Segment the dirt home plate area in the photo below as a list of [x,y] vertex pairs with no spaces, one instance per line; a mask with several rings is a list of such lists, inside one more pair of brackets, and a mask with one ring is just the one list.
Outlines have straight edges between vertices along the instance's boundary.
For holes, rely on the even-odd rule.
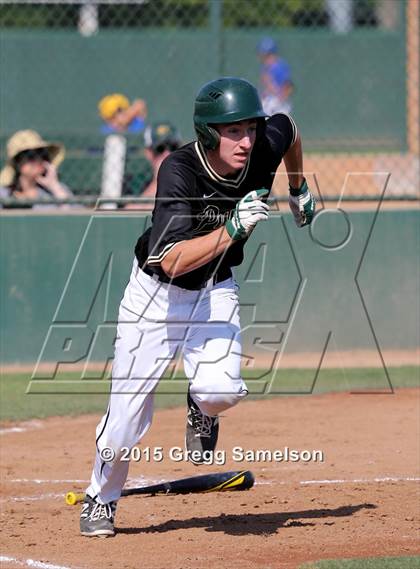
[[[243,402],[222,418],[219,448],[225,451],[226,464],[199,467],[169,458],[170,450],[183,445],[185,409],[157,410],[151,429],[143,441],[142,448],[163,448],[163,461],[144,459],[131,463],[129,483],[137,486],[210,472],[249,469],[255,474],[256,484],[250,491],[238,492],[148,497],[136,496],[121,499],[116,518],[117,536],[107,539],[80,537],[78,527],[80,506],[65,506],[64,495],[69,490],[83,491],[86,486],[92,466],[97,416],[55,418],[18,423],[4,423],[1,430],[2,532],[1,566],[10,569],[21,567],[88,569],[195,569],[294,568],[306,561],[337,558],[419,554],[419,390],[403,389],[391,394],[330,394]],[[278,461],[268,453],[257,461],[234,461],[232,451],[234,447],[250,450],[322,450],[325,461]]]

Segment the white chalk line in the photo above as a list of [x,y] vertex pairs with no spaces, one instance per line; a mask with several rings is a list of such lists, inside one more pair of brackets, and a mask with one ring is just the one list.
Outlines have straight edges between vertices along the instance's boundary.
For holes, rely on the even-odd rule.
[[[11,483],[23,484],[27,483],[40,484],[87,484],[91,481],[87,479],[39,479],[19,478],[7,480],[5,481]],[[133,487],[139,487],[146,486],[163,482],[166,482],[166,479],[160,478],[152,478],[140,477],[132,479],[128,479],[126,486],[128,488]]]
[[13,496],[5,498],[0,499],[0,503],[9,502],[18,502],[37,501],[49,499],[63,499],[65,494],[51,493],[46,493],[46,494],[27,496]]
[[157,484],[167,482],[167,479],[159,478],[151,478],[139,477],[137,478],[133,478],[128,480],[126,485],[125,488],[141,487],[145,487],[153,484]]
[[[420,482],[420,477],[376,477],[370,479],[366,478],[344,479],[331,479],[292,481],[279,481],[275,480],[267,481],[256,481],[255,485],[266,485],[277,486],[275,485],[289,486],[298,484],[303,486],[308,485],[327,485],[362,484],[390,483],[409,482]],[[49,499],[64,499],[65,493],[44,493],[46,494],[27,496],[14,496],[0,499],[0,503],[9,502],[15,502],[38,501]],[[166,481],[162,479],[155,479],[138,478],[134,479],[130,479],[125,488],[136,487],[142,487]],[[32,480],[28,479],[15,479],[11,482],[22,483],[34,482],[39,484],[44,483],[54,483],[89,482],[84,480],[58,480],[36,479]]]
[[16,565],[20,565],[24,567],[32,567],[38,569],[71,569],[71,568],[63,566],[30,559],[23,560],[8,556],[0,556],[0,563],[13,563]]
[[80,479],[36,479],[20,478],[15,479],[7,480],[7,482],[16,483],[23,483],[46,484],[53,484],[70,483],[68,484],[77,483],[88,483],[90,480]]
[[12,427],[8,427],[0,428],[0,435],[15,433],[21,433],[26,432],[30,430],[38,429],[43,427],[43,424],[39,421],[33,420],[35,421],[27,421]]
[[10,433],[15,433],[26,432],[27,430],[26,428],[20,427],[12,427],[10,428],[4,428],[0,429],[0,435],[2,435]]
[[[59,499],[63,500],[65,496],[65,493],[43,493],[45,494],[26,496],[13,496],[0,499],[0,503],[9,502],[18,502],[39,501],[51,499]],[[23,484],[27,483],[44,484],[62,484],[60,483],[71,484],[80,483],[87,484],[90,480],[60,479],[30,479],[24,478],[22,479],[13,479],[7,482],[19,483]],[[141,477],[137,478],[129,479],[125,487],[127,488],[134,487],[143,487],[159,483],[166,481],[163,479],[156,479]]]
[[300,485],[335,484],[362,483],[363,484],[375,483],[398,482],[420,482],[420,477],[377,477],[379,478],[367,479],[350,479],[348,480],[344,479],[311,480],[301,481]]
[[329,485],[352,484],[372,484],[376,483],[399,482],[420,482],[420,477],[378,477],[370,479],[361,478],[359,479],[334,479],[312,480],[307,480],[292,482],[294,481],[257,481],[255,485],[292,485],[296,484],[303,485],[324,485],[331,484]]

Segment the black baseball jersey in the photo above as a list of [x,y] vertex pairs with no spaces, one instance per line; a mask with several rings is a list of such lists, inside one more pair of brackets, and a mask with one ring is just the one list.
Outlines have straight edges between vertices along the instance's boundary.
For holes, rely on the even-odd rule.
[[[216,173],[209,164],[203,146],[197,141],[190,143],[175,151],[162,162],[158,175],[156,202],[152,217],[152,226],[139,239],[135,249],[135,253],[140,266],[148,272],[157,274],[161,280],[167,282],[168,278],[160,266],[161,262],[177,243],[207,234],[226,223],[238,201],[250,191],[262,188],[271,189],[275,174],[283,156],[295,141],[297,136],[297,128],[292,118],[284,114],[275,114],[266,121],[264,135],[259,137],[245,166],[233,176],[223,177]],[[243,259],[243,250],[246,238],[233,243],[223,254],[204,265],[170,281],[177,286],[189,289],[199,289],[215,272],[230,276],[230,267],[239,265]]]

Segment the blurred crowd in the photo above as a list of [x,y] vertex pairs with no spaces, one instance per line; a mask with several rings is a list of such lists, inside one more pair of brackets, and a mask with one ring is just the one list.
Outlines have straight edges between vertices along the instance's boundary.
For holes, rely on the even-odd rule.
[[[183,144],[181,136],[176,126],[166,119],[149,123],[147,104],[143,98],[137,98],[131,101],[124,93],[113,93],[103,96],[99,101],[97,107],[100,120],[99,134],[104,137],[101,152],[102,161],[117,159],[117,153],[121,154],[120,161],[123,165],[121,179],[116,181],[117,190],[112,197],[130,198],[121,207],[143,209],[151,209],[156,191],[157,175],[161,162],[172,152]],[[40,134],[33,130],[21,130],[11,135],[6,144],[6,162],[0,173],[0,207],[65,208],[78,201],[69,184],[60,181],[58,168],[65,158],[65,148],[62,143],[44,140]],[[269,115],[279,112],[291,113],[292,107],[291,99],[294,87],[292,82],[290,66],[280,54],[278,43],[272,37],[264,37],[258,43],[256,52],[261,64],[260,73],[260,92],[265,111]],[[126,143],[117,143],[126,136],[136,143],[138,148],[142,148],[141,158],[147,162],[147,175],[137,176],[130,173],[127,164],[140,159],[139,154],[131,155]],[[117,139],[108,154],[105,150],[107,139],[115,135]],[[110,163],[107,170],[103,166],[102,179],[107,172],[118,171],[117,164]],[[102,188],[98,188],[98,194],[107,197],[103,182]],[[139,197],[148,198],[147,203],[133,200]]]
[[[0,173],[0,199],[4,200],[0,207],[39,208],[69,207],[69,202],[77,202],[71,189],[59,179],[58,168],[65,158],[65,149],[63,143],[44,140],[40,134],[33,130],[21,130],[11,135],[6,144],[6,163]],[[180,147],[182,143],[181,135],[175,125],[165,120],[147,124],[147,107],[145,101],[137,99],[132,102],[123,94],[113,93],[102,98],[98,104],[99,115],[102,120],[100,131],[106,139],[109,135],[138,135],[138,145],[143,148],[142,156],[147,160],[149,167],[147,176],[135,181],[129,176],[122,180],[121,197],[134,198],[140,197],[154,198],[156,191],[157,174],[160,164],[168,154]],[[132,208],[149,209],[154,203],[150,199],[147,204],[129,203],[123,207]]]

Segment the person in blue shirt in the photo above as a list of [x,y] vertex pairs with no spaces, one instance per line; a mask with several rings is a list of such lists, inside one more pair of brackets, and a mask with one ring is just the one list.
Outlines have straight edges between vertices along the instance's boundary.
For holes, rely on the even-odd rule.
[[278,47],[276,42],[270,37],[265,37],[258,42],[257,51],[261,61],[261,95],[264,111],[270,116],[280,112],[290,114],[292,107],[290,98],[293,91],[293,84],[291,78],[291,72],[290,65],[282,58],[278,54]]
[[147,115],[147,109],[145,101],[141,99],[137,99],[130,103],[127,97],[119,93],[114,93],[104,97],[99,101],[98,106],[99,113],[104,122],[101,126],[101,133],[106,135],[116,133],[139,133],[143,131],[146,124],[145,120]]

